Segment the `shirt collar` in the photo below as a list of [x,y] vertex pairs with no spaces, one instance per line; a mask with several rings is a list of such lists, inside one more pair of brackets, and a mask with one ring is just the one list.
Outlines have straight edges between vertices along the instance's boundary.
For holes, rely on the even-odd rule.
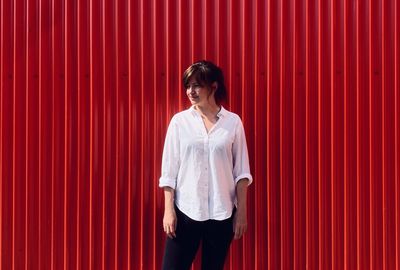
[[[227,112],[227,110],[221,105],[220,104],[221,108],[220,110],[217,114],[217,117],[221,118],[222,117],[226,116]],[[201,114],[196,110],[194,109],[194,105],[192,105],[189,109],[190,112],[195,115],[199,116]]]
[[221,108],[217,115],[219,118],[226,116],[227,112],[227,111],[221,104]]

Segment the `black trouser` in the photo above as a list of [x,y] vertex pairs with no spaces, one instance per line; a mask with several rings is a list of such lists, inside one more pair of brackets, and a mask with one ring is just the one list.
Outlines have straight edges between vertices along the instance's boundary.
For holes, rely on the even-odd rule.
[[167,237],[162,268],[164,270],[185,270],[190,269],[192,263],[199,247],[200,242],[202,242],[202,270],[223,270],[225,259],[234,234],[233,231],[233,218],[234,214],[228,219],[221,221],[214,220],[200,221],[193,220],[184,214],[175,206],[177,218],[176,238],[171,239]]

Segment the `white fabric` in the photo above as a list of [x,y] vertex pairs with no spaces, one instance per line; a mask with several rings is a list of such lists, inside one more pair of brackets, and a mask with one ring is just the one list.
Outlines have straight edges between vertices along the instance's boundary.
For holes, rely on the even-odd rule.
[[175,203],[179,209],[193,220],[202,221],[210,219],[223,220],[231,216],[236,199],[236,185],[239,180],[247,178],[250,184],[253,179],[250,173],[248,153],[243,125],[239,116],[222,108],[218,114],[219,119],[207,134],[206,128],[198,111],[193,106],[186,110],[178,113],[172,118],[167,131],[162,160],[162,173],[158,183],[160,187],[168,186],[175,189]]

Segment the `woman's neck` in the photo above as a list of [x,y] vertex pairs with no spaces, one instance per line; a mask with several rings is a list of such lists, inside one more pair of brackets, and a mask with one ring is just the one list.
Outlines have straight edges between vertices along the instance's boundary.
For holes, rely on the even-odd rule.
[[199,106],[201,105],[195,105],[195,109],[199,111],[202,115],[207,116],[207,117],[214,116],[220,111],[221,107],[214,103],[215,104],[210,104]]

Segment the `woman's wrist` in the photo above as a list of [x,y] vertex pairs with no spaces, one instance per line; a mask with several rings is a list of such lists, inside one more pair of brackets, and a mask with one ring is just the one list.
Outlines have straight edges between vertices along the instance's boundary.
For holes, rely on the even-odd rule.
[[165,210],[168,211],[174,211],[174,189],[173,189],[169,187],[165,187],[164,190],[165,204]]
[[247,209],[247,202],[246,204],[247,198],[247,194],[248,180],[249,179],[245,178],[238,181],[236,188],[237,202],[237,210],[242,213],[246,213]]
[[247,212],[247,207],[246,203],[240,203],[242,204],[238,204],[237,207],[237,211],[243,212]]
[[171,200],[165,201],[165,210],[167,211],[171,211],[173,210],[174,212],[174,201],[173,199]]

